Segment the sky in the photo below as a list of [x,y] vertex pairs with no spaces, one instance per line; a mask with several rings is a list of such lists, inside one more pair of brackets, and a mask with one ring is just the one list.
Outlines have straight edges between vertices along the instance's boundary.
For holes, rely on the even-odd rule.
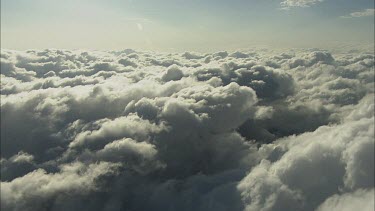
[[344,43],[363,44],[372,44],[374,40],[374,0],[233,0],[229,1],[221,0],[111,0],[107,1],[91,0],[76,1],[72,0],[59,1],[55,0],[1,0],[1,47],[9,49],[34,49],[53,48],[76,49],[96,49],[103,50],[133,48],[138,49],[171,50],[202,50],[206,51],[220,49],[243,48],[254,46],[299,47],[317,47],[332,46]]

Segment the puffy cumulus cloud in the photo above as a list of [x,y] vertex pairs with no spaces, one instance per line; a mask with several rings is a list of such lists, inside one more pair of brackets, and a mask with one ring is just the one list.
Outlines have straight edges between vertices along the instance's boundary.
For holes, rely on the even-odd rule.
[[8,181],[13,179],[24,175],[29,172],[30,172],[36,168],[35,162],[34,161],[34,157],[30,154],[20,151],[15,155],[14,155],[8,159],[2,158],[0,162],[1,162],[1,177],[2,181]]
[[217,65],[208,65],[197,69],[194,73],[199,81],[203,81],[210,80],[214,77],[217,77],[221,79],[224,85],[233,82],[235,82],[242,86],[246,86],[250,87],[255,90],[258,97],[273,100],[280,98],[283,98],[293,93],[294,89],[294,82],[293,78],[289,74],[282,70],[278,69],[274,69],[271,67],[267,67],[260,65],[256,65],[255,61],[246,62],[240,61],[239,63],[231,61],[232,62],[227,62]]
[[289,63],[290,68],[292,68],[300,66],[311,66],[317,63],[330,64],[334,61],[334,60],[331,54],[327,52],[321,52],[317,51],[319,52],[313,52],[303,56],[302,58],[296,58],[291,60],[290,65]]
[[[355,51],[332,54],[318,49],[295,49],[282,52],[276,50],[226,51],[202,54],[187,52],[182,54],[174,53],[142,52],[129,49],[110,52],[48,49],[24,51],[1,50],[1,209],[6,210],[200,210],[317,210],[367,209],[373,205],[370,199],[374,194],[374,55]],[[319,1],[284,1],[284,7],[307,6]]]
[[253,168],[250,174],[245,177],[238,185],[238,189],[241,193],[241,197],[245,205],[244,210],[250,210],[248,211],[257,210],[301,210],[302,206],[303,198],[299,192],[291,189],[278,178],[269,173],[271,167],[270,162],[266,161],[262,161],[259,165]]
[[135,115],[131,115],[124,117],[120,117],[113,120],[102,119],[94,123],[100,129],[92,130],[85,130],[77,134],[73,140],[69,144],[69,148],[77,148],[81,147],[88,148],[99,148],[109,142],[115,139],[125,137],[132,137],[141,140],[147,139],[153,133],[155,133],[163,129],[164,127],[153,124],[148,121],[141,118]]
[[184,75],[181,69],[176,65],[171,65],[166,71],[163,75],[162,78],[163,81],[180,80],[183,76]]
[[98,156],[99,157],[104,160],[116,161],[116,160],[124,158],[124,160],[130,160],[127,156],[132,159],[137,160],[135,159],[146,160],[150,160],[155,156],[157,151],[156,151],[154,146],[148,143],[144,142],[139,143],[134,141],[134,140],[127,138],[126,139],[122,139],[120,140],[114,141],[108,144],[102,149],[97,152]]
[[[29,173],[22,177],[14,179],[10,182],[2,182],[1,187],[1,208],[5,210],[61,210],[83,206],[82,205],[80,200],[86,200],[91,201],[89,195],[93,192],[100,191],[100,177],[108,177],[116,173],[117,164],[106,163],[102,162],[102,163],[88,165],[81,163],[72,163],[61,166],[60,172],[54,173],[47,173],[44,169],[39,169]],[[98,205],[94,202],[88,202],[87,206],[94,208]]]
[[[242,87],[235,83],[224,86],[215,87],[205,84],[200,84],[193,87],[187,87],[175,93],[169,98],[142,99],[137,102],[130,103],[125,110],[126,113],[135,113],[140,116],[146,117],[151,121],[164,123],[166,128],[153,139],[153,141],[159,150],[159,156],[162,161],[167,164],[166,168],[166,172],[173,172],[173,175],[184,177],[201,171],[206,173],[218,171],[220,169],[232,167],[241,164],[241,157],[245,157],[249,147],[244,140],[235,130],[238,127],[247,119],[253,117],[255,110],[256,96],[253,90],[247,87]],[[206,158],[207,154],[210,154],[210,159]]]
[[340,195],[335,195],[327,199],[317,210],[320,211],[334,211],[343,210],[341,211],[359,210],[370,211],[374,209],[374,189],[370,190],[361,190],[361,189],[353,193]]
[[[298,136],[292,136],[278,140],[269,145],[263,145],[260,150],[268,151],[269,157],[263,161],[257,166],[239,183],[238,188],[242,193],[243,202],[248,203],[245,209],[252,210],[313,210],[327,199],[335,194],[343,192],[350,194],[354,191],[362,189],[371,190],[374,186],[374,119],[372,110],[372,115],[364,116],[357,120],[345,120],[340,124],[328,126],[322,126],[313,132],[309,132]],[[366,100],[360,103],[369,106],[373,106],[373,97],[371,103]],[[280,202],[284,204],[279,204],[279,198],[283,198]],[[331,198],[327,203],[333,202]],[[359,106],[358,110],[364,107]]]

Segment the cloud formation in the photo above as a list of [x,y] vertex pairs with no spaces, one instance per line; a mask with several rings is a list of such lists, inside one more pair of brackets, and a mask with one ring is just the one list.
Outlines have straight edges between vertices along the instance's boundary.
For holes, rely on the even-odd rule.
[[295,7],[307,7],[311,6],[320,2],[322,2],[325,0],[285,0],[280,3],[283,9],[287,9]]
[[1,50],[1,210],[203,210],[323,210],[369,210],[373,205],[374,187],[374,54],[361,51],[335,53],[314,49],[280,51],[267,49],[249,51],[223,52],[200,54],[191,52],[175,53],[142,52],[129,49],[110,52],[48,49],[23,51]]
[[365,10],[350,13],[348,16],[341,16],[344,18],[356,18],[363,17],[374,16],[375,12],[375,9],[363,9]]

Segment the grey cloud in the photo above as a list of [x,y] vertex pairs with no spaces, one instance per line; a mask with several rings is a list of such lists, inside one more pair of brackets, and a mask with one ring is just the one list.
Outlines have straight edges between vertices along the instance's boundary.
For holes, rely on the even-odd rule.
[[102,145],[109,141],[120,138],[125,137],[132,137],[143,140],[148,138],[150,134],[160,131],[164,129],[163,125],[156,125],[149,122],[138,117],[138,116],[131,115],[126,117],[120,117],[113,120],[104,119],[99,121],[101,122],[97,125],[101,128],[97,130],[90,131],[90,130],[78,133],[72,142],[68,145],[73,148],[84,146],[86,148],[90,148],[90,146],[96,148],[98,144]]
[[[1,208],[5,210],[62,210],[71,207],[81,206],[79,201],[76,197],[83,199],[89,197],[90,192],[98,190],[97,182],[96,180],[101,176],[112,174],[116,173],[116,165],[114,164],[101,162],[97,164],[86,165],[82,163],[74,163],[61,166],[61,169],[59,173],[49,174],[43,170],[39,169],[25,175],[25,176],[15,179],[10,182],[2,182],[1,187]],[[91,208],[95,208],[95,204],[91,204]]]
[[118,62],[126,67],[126,66],[130,66],[136,68],[137,66],[138,65],[134,62],[128,59],[120,59]]
[[0,62],[1,62],[1,74],[5,76],[11,77],[18,80],[25,81],[30,81],[36,74],[33,72],[29,72],[27,71],[23,68],[19,68],[14,65],[11,61],[8,61],[2,58]]
[[18,177],[20,177],[32,171],[37,168],[33,156],[27,153],[21,151],[17,153],[19,154],[14,155],[8,159],[2,158],[1,161],[1,180],[3,181],[7,181],[12,180]]
[[238,52],[235,52],[229,55],[230,57],[239,58],[247,58],[250,56],[248,54],[237,51]]

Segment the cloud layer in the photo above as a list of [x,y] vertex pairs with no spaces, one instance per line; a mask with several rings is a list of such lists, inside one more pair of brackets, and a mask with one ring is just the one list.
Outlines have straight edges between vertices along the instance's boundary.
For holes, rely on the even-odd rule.
[[[202,54],[190,52],[174,54],[128,50],[110,52],[88,51],[74,51],[50,49],[22,51],[1,50],[1,209],[6,210],[243,210],[364,210],[372,210],[374,199],[374,53],[335,53],[313,49],[279,51],[266,49],[238,52],[221,52]],[[303,6],[289,0],[288,6]],[[314,3],[308,0],[304,6]]]

